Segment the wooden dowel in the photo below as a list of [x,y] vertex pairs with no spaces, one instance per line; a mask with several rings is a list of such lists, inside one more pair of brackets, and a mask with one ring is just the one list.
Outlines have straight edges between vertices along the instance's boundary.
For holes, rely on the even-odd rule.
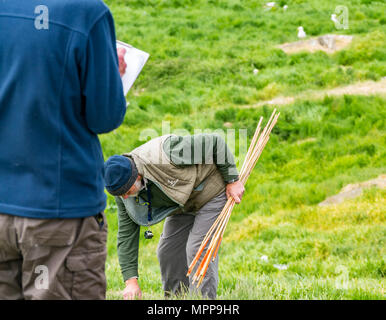
[[210,259],[212,256],[212,261],[216,260],[215,259],[221,243],[225,229],[232,211],[235,202],[233,199],[232,206],[228,211],[223,224],[220,230],[219,235],[213,245],[210,249],[210,252],[208,256],[208,259],[205,264],[203,269],[201,271],[200,279],[197,285],[197,289],[200,286],[205,276],[210,263]]
[[[202,269],[203,268],[206,261],[208,257],[209,251],[210,253],[210,248],[211,248],[216,238],[216,235],[218,231],[218,229],[217,229],[212,237],[211,241],[209,245],[206,253],[203,259],[197,269],[196,272],[193,277],[192,283],[196,282],[195,281],[198,277],[199,276]],[[222,218],[221,220],[220,218],[220,224],[224,223],[223,222]]]
[[[220,239],[217,247],[212,261],[214,261],[217,255],[217,253],[219,249],[220,243],[222,242],[223,236],[225,232],[226,227],[229,221],[232,211],[233,207],[232,207],[231,211],[230,209],[226,217],[224,218],[226,219],[224,228],[223,229],[221,232]],[[234,206],[235,203],[233,203],[233,206]]]
[[[219,226],[218,232],[215,233],[214,238],[211,243],[208,249],[207,254],[207,259],[205,259],[205,263],[203,260],[203,268],[200,269],[199,277],[201,278],[201,282],[205,275],[207,270],[209,266],[210,260],[218,243],[220,238],[225,230],[227,222],[228,219],[235,203],[234,199],[232,199],[232,204],[230,208],[228,209],[227,214],[220,225]],[[197,286],[197,288],[200,284],[200,280]]]
[[192,284],[197,280],[203,267],[204,267],[204,265],[208,257],[209,252],[209,248],[208,248],[200,264],[199,264],[195,273],[192,280]]
[[199,257],[204,249],[210,237],[218,223],[221,221],[223,214],[224,216],[227,209],[228,209],[231,203],[231,199],[228,199],[228,200],[222,211],[219,216],[209,230],[206,235],[202,242],[200,247],[197,253],[189,266],[187,276],[189,276],[194,267],[194,266],[199,259]]
[[207,233],[205,237],[202,242],[200,247],[194,258],[189,266],[187,276],[189,276],[198,260],[201,254],[208,242],[211,235],[215,229],[215,228],[221,219],[221,213],[220,215],[216,220]]
[[253,137],[251,141],[250,145],[248,149],[247,154],[244,160],[244,162],[240,171],[241,173],[243,170],[245,165],[250,157],[250,155],[255,144],[257,140],[258,135],[259,135],[261,129],[260,126],[263,119],[263,117],[260,117],[260,120],[257,126]]
[[[198,269],[192,282],[193,283],[206,272],[206,270],[210,262],[210,259],[213,253],[214,248],[216,244],[218,241],[219,233],[223,227],[225,220],[224,222],[224,218],[220,223],[218,228],[212,238],[212,240],[208,248],[203,260],[200,265]],[[231,202],[234,202],[233,198]]]
[[223,238],[223,235],[221,235],[221,236],[218,243],[214,254],[212,260],[212,262],[216,259],[219,248]]
[[232,211],[230,210],[227,215],[225,219],[226,219],[225,224],[225,226],[221,232],[219,241],[218,242],[217,247],[213,256],[212,261],[214,261],[216,259],[219,248],[223,238],[223,236],[225,232],[226,227],[230,218],[231,214]]
[[258,146],[255,151],[255,153],[252,157],[252,160],[247,168],[245,173],[242,178],[244,179],[242,179],[245,185],[246,179],[248,177],[255,166],[263,150],[269,139],[269,135],[277,121],[278,117],[280,114],[276,115],[274,119],[267,130],[266,133],[265,137],[261,136],[258,142]]
[[267,142],[269,138],[268,136],[264,139],[266,139],[266,141],[262,141],[258,149],[251,160],[251,161],[246,169],[245,175],[242,178],[244,184],[245,184],[255,165],[261,154],[262,149],[264,148],[265,144],[264,142]]

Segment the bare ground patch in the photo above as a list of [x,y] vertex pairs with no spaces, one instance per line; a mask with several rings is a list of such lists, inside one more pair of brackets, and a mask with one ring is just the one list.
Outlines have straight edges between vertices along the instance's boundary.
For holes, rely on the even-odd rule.
[[291,54],[303,51],[312,52],[318,51],[320,50],[330,54],[343,49],[349,45],[352,42],[353,36],[347,35],[340,35],[329,34],[321,36],[314,37],[307,39],[289,43],[285,43],[277,47],[281,49],[288,54]]
[[324,90],[311,90],[305,91],[297,95],[293,96],[281,96],[268,100],[262,101],[252,105],[245,105],[240,108],[252,108],[259,107],[265,105],[283,105],[292,104],[296,100],[305,100],[303,99],[313,100],[322,98],[327,95],[328,96],[353,95],[386,95],[386,77],[384,77],[379,81],[370,81],[358,82],[350,85],[338,87],[330,89]]
[[367,181],[363,182],[354,184],[350,184],[346,186],[341,190],[339,194],[330,197],[325,200],[318,205],[320,206],[324,206],[341,203],[347,199],[352,199],[362,195],[364,189],[372,187],[377,187],[381,189],[386,189],[386,175],[381,175],[377,178]]

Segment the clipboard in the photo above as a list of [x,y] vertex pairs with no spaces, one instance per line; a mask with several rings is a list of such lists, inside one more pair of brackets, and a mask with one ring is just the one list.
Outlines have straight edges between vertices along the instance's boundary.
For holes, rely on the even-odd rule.
[[125,97],[134,83],[147,61],[150,55],[149,54],[130,45],[121,41],[117,40],[117,49],[121,47],[126,48],[126,53],[124,57],[125,62],[127,65],[126,71],[122,78],[124,92]]

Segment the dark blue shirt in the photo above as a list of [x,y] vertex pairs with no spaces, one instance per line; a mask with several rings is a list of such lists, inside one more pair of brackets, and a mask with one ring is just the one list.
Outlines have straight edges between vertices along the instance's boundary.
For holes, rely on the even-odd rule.
[[[0,213],[37,218],[70,218],[90,216],[104,210],[106,203],[103,176],[103,155],[97,134],[112,131],[122,123],[126,109],[126,104],[118,68],[113,17],[107,7],[101,0],[0,0]],[[42,4],[47,10],[40,9]]]

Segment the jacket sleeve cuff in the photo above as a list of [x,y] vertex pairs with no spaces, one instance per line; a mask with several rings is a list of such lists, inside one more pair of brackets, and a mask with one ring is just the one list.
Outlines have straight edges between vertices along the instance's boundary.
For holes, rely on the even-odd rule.
[[133,269],[131,270],[122,271],[122,274],[124,282],[125,282],[131,278],[137,277],[138,279],[138,271]]
[[226,184],[231,183],[236,181],[239,180],[239,174],[236,166],[234,165],[223,168],[221,168],[220,171],[222,175],[225,182]]
[[228,177],[225,181],[226,184],[229,184],[235,182],[239,180],[239,176],[236,176],[232,177]]

